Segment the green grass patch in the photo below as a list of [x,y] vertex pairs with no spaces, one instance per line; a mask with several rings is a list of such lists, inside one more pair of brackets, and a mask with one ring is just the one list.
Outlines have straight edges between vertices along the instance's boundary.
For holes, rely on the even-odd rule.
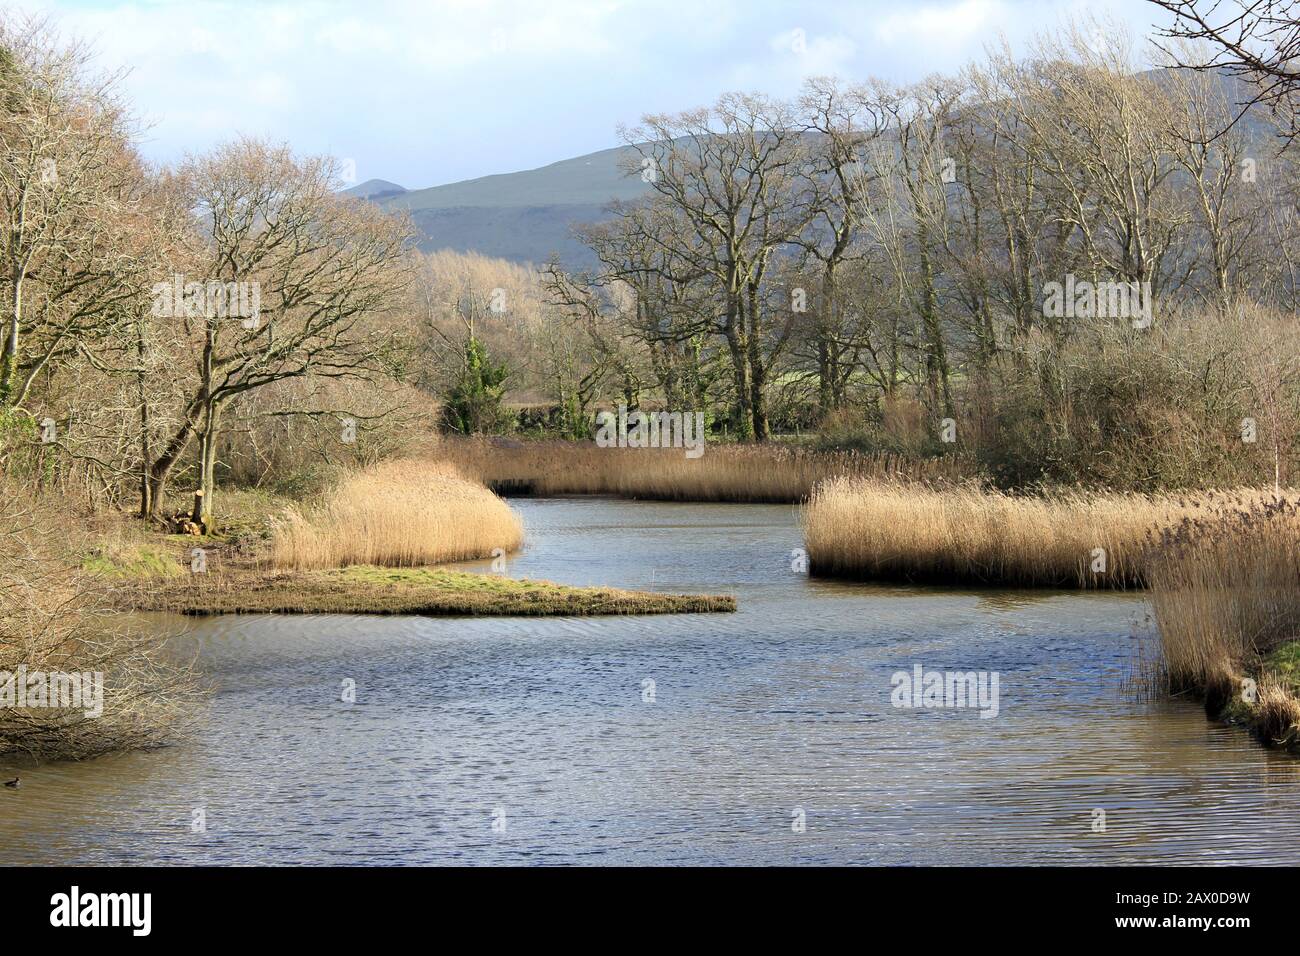
[[[1281,643],[1246,671],[1260,682],[1256,694],[1248,695],[1234,685],[1230,693],[1206,696],[1207,715],[1227,722],[1247,727],[1263,743],[1300,754],[1300,640]],[[1265,692],[1266,685],[1273,688]]]
[[163,550],[146,546],[128,547],[113,549],[100,549],[85,557],[82,562],[82,570],[92,575],[118,580],[141,580],[178,577],[184,573],[174,554]]
[[393,568],[370,566],[355,566],[333,571],[318,572],[348,582],[355,582],[360,585],[406,585],[418,587],[431,587],[449,591],[471,594],[500,594],[545,593],[564,587],[549,582],[510,578],[495,574],[461,572],[442,568],[417,567],[413,568]]
[[1273,672],[1289,689],[1294,696],[1300,697],[1300,640],[1280,644],[1264,660],[1262,669]]

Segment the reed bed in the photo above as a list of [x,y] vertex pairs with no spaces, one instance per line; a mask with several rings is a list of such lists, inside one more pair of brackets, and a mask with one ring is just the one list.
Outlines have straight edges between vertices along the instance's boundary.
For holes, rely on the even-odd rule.
[[1300,737],[1300,673],[1295,669],[1300,643],[1300,508],[1294,498],[1279,498],[1269,501],[1236,501],[1163,533],[1150,563],[1150,599],[1160,642],[1160,677],[1173,693],[1193,692],[1204,697],[1209,715],[1240,717],[1271,743],[1295,745]]
[[519,517],[497,496],[445,463],[407,459],[384,462],[349,475],[327,492],[322,503],[308,509],[292,508],[274,522],[269,562],[274,568],[304,570],[363,565],[407,567],[488,557],[498,548],[505,552],[517,550],[523,542],[523,528]]
[[1262,499],[1262,493],[1206,494],[1195,496],[1154,496],[1063,491],[1047,496],[1013,496],[967,484],[942,488],[873,479],[835,478],[818,487],[802,515],[810,568],[814,574],[853,578],[1034,587],[1107,588],[1144,586],[1146,558],[1161,531],[1207,515],[1235,500],[1246,506]]
[[794,503],[806,500],[818,483],[833,476],[939,480],[965,476],[970,466],[956,456],[920,460],[891,455],[870,455],[853,452],[823,452],[772,445],[709,445],[701,457],[688,459],[681,448],[604,448],[591,443],[454,439],[443,442],[438,455],[468,475],[499,491],[544,495],[607,495],[650,500],[753,503]]

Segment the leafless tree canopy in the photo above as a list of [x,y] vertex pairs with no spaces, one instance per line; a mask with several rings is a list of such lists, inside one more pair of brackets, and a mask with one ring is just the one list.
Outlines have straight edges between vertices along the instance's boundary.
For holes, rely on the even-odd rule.
[[1252,91],[1244,105],[1260,104],[1268,107],[1285,126],[1287,138],[1294,139],[1300,132],[1297,122],[1297,111],[1300,107],[1300,4],[1293,0],[1149,0],[1173,15],[1175,21],[1165,34],[1169,40],[1197,43],[1196,52],[1206,51],[1202,57],[1187,56],[1185,46],[1175,53],[1165,45],[1181,66],[1196,70],[1209,71],[1244,80]]

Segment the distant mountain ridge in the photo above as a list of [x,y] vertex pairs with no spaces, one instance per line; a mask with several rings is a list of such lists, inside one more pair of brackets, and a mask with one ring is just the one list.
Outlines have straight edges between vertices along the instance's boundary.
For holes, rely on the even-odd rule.
[[644,195],[648,187],[637,175],[627,176],[621,163],[640,160],[630,147],[615,147],[520,172],[492,175],[413,191],[384,180],[373,179],[347,190],[348,194],[374,202],[383,208],[408,212],[419,233],[418,246],[423,250],[453,249],[539,265],[555,254],[568,268],[583,268],[595,263],[590,251],[572,236],[572,226],[608,218],[604,207],[613,200],[633,200]]
[[395,183],[380,179],[371,179],[343,191],[347,194],[362,199],[375,201],[407,192],[405,188]]

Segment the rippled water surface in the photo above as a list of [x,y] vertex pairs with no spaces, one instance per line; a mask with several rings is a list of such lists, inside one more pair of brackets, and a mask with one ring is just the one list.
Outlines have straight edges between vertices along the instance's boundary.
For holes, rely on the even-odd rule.
[[[0,863],[847,863],[882,864],[1300,862],[1300,762],[1264,751],[1239,731],[1209,723],[1194,704],[1140,702],[1120,691],[1146,614],[1139,596],[916,589],[812,581],[790,569],[800,537],[794,508],[560,499],[515,501],[529,528],[528,550],[510,564],[509,574],[584,584],[735,593],[742,609],[734,615],[566,619],[455,619],[328,617],[232,617],[184,625],[218,691],[193,741],[163,751],[39,767],[8,762],[0,772],[24,776],[21,790],[0,792]],[[928,668],[1000,672],[1000,714],[983,720],[975,710],[908,710],[890,706],[891,675],[919,663]],[[356,704],[339,700],[344,679],[356,681]],[[206,833],[191,832],[196,807],[206,813]],[[805,813],[805,833],[791,828],[796,807]],[[1105,810],[1105,832],[1093,832],[1097,809]]]

